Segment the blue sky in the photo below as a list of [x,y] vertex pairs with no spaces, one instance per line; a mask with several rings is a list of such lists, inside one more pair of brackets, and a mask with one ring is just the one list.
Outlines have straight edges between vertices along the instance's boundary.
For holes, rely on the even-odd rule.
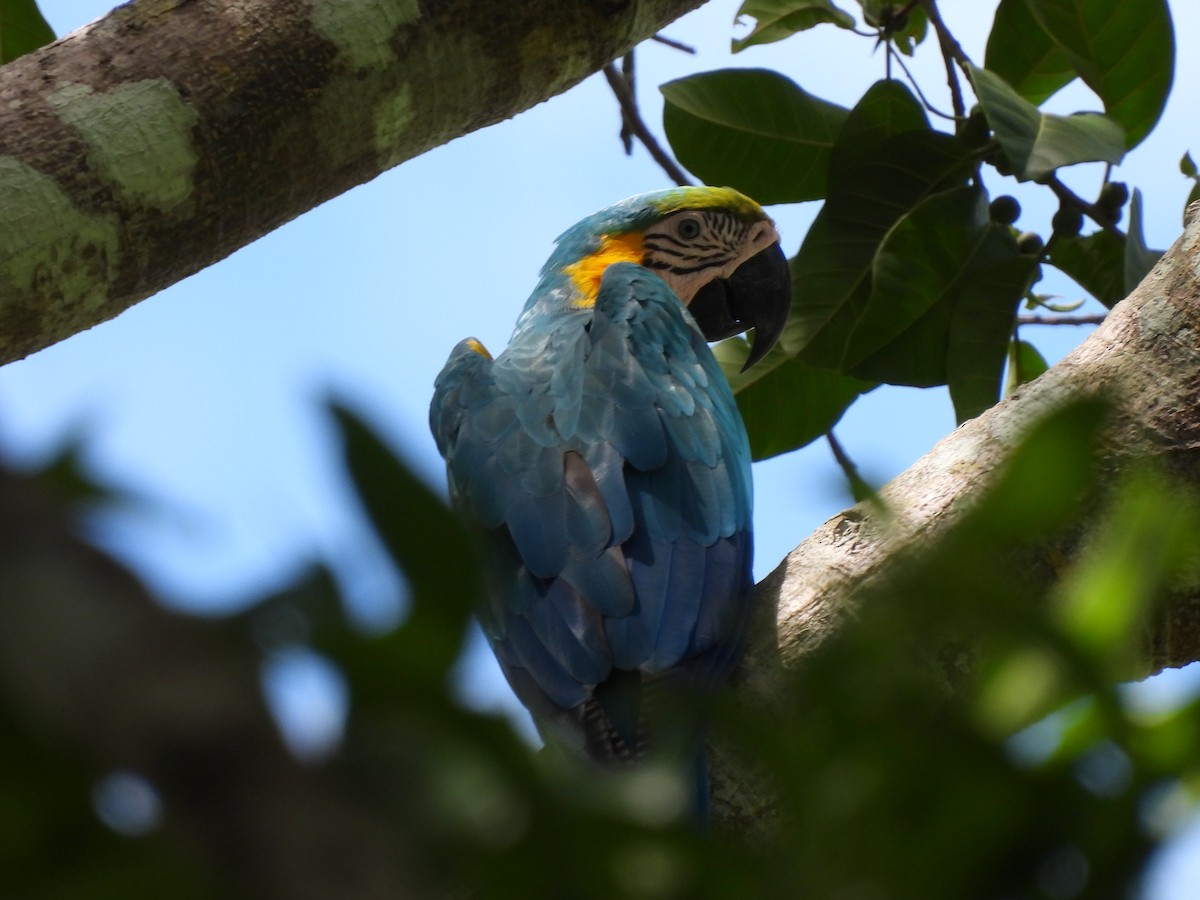
[[[147,501],[97,524],[97,537],[131,564],[160,592],[189,609],[219,612],[286,580],[311,558],[333,559],[365,619],[394,615],[397,586],[384,574],[346,490],[320,400],[332,391],[364,412],[431,484],[442,486],[444,476],[425,421],[433,380],[455,342],[472,334],[494,349],[502,347],[556,235],[580,218],[622,197],[667,185],[665,177],[640,148],[628,159],[618,143],[619,112],[601,76],[523,114],[429,152],[328,203],[101,326],[0,370],[0,446],[16,460],[36,461],[73,433],[87,438],[87,462],[104,478],[133,489]],[[659,82],[725,65],[776,67],[815,95],[849,106],[883,71],[883,57],[868,40],[824,27],[777,45],[729,55],[736,0],[714,0],[663,32],[698,48],[695,58],[654,43],[639,50],[639,99],[652,128],[660,124]],[[1176,239],[1187,185],[1176,165],[1185,149],[1200,154],[1195,118],[1200,70],[1200,7],[1182,1],[1173,5],[1178,46],[1175,87],[1161,126],[1115,176],[1144,190],[1148,241],[1161,249]],[[840,475],[824,443],[756,465],[756,574],[762,578],[802,538],[849,503]],[[946,391],[884,388],[857,403],[836,431],[868,479],[881,483],[906,467],[955,425]],[[973,59],[980,62],[995,2],[942,0],[942,13]],[[464,690],[474,703],[488,705],[512,702],[485,650],[476,646],[464,668]],[[41,8],[60,35],[108,12],[106,0],[41,0]],[[1037,190],[1016,189],[1010,181],[992,191],[1016,193],[1025,207],[1019,226],[1046,231],[1055,206]],[[943,68],[931,41],[912,66],[927,94],[946,107]],[[795,252],[816,205],[773,208],[789,255]],[[1024,331],[1051,360],[1059,357],[1084,336],[1084,328]],[[1154,900],[1185,897],[1170,887],[1200,883],[1200,853],[1187,854],[1190,876],[1175,868]],[[1099,167],[1081,167],[1065,179],[1086,196],[1094,193]],[[1071,88],[1055,110],[1099,107],[1084,88]],[[337,707],[318,686],[299,692],[302,707],[330,710]],[[1063,277],[1043,287],[1070,300],[1082,292]],[[1184,676],[1146,690],[1147,702],[1176,689]]]

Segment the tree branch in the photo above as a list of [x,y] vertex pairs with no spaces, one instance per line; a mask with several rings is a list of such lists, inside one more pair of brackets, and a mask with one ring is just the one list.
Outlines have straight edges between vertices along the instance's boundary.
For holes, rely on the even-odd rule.
[[857,500],[864,500],[874,496],[874,492],[860,474],[857,466],[847,453],[832,429],[824,435],[836,462],[841,469],[851,490],[851,495]]
[[1125,235],[1117,226],[1114,217],[1098,204],[1087,201],[1077,195],[1058,178],[1057,174],[1051,174],[1044,182],[1055,194],[1062,205],[1072,207],[1087,215],[1098,225],[1116,237],[1123,240]]
[[[959,121],[964,117],[963,113],[949,114],[937,109],[925,95],[916,79],[903,61],[902,55],[897,52],[892,54],[890,58],[894,58],[896,62],[900,67],[909,83],[917,94],[923,107],[929,112],[945,120],[953,122]],[[961,96],[954,94],[955,111],[961,106]]]
[[629,83],[611,62],[603,67],[603,72],[621,108],[623,125],[622,136],[627,132],[636,137],[647,149],[653,159],[676,184],[682,186],[691,185],[691,181],[674,160],[661,146],[642,118],[634,95]]
[[236,4],[139,0],[4,68],[0,86],[0,205],[7,218],[0,232],[0,363],[14,360],[103,321],[329,199],[428,149],[522,111],[572,86],[703,0],[488,3],[485,16],[471,0],[360,0],[315,4],[292,0],[245,0]]
[[1064,315],[1040,315],[1036,314],[1018,315],[1017,320],[1017,325],[1041,325],[1064,326],[1099,325],[1107,318],[1106,312],[1097,314]]
[[656,42],[691,55],[695,55],[697,51],[694,47],[676,40],[667,37],[661,34],[654,34],[651,39]]
[[962,91],[957,75],[956,64],[964,66],[968,63],[969,59],[942,19],[936,0],[926,0],[925,7],[930,22],[933,26],[937,35],[946,70],[948,88],[951,95],[954,114],[958,119],[964,118],[966,114]]
[[[1189,207],[1186,231],[1129,297],[1108,313],[1103,323],[1064,360],[1005,400],[944,438],[927,455],[879,491],[887,519],[864,502],[832,518],[801,544],[758,587],[761,616],[737,679],[740,702],[760,704],[777,695],[780,672],[801,665],[806,655],[836,633],[866,586],[877,583],[910,554],[933,545],[961,523],[1033,422],[1079,395],[1103,395],[1115,406],[1100,448],[1101,483],[1111,483],[1149,459],[1185,484],[1200,484],[1200,354],[1188,336],[1200,330],[1200,201]],[[1179,589],[1157,623],[1130,679],[1200,659],[1200,584]],[[714,814],[733,828],[753,827],[770,801],[745,773],[743,763],[723,758],[719,748],[713,764]],[[1070,563],[1076,547],[1048,546],[1022,549]],[[1058,565],[1023,574],[1047,586],[1064,568]],[[996,554],[1010,553],[1013,548],[997,547]],[[928,647],[932,659],[941,648]]]

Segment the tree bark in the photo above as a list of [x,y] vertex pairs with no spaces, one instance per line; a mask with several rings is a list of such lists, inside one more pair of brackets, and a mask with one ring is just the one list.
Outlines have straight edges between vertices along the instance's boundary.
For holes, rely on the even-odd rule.
[[11,361],[86,329],[231,253],[296,216],[407,159],[463,134],[505,119],[576,84],[703,0],[311,0],[137,0],[0,71],[0,363]]
[[[1080,395],[1104,397],[1113,407],[1099,449],[1099,484],[1112,484],[1149,461],[1183,485],[1200,486],[1200,204],[1189,206],[1185,232],[1131,295],[1114,308],[1099,327],[1069,355],[1036,380],[941,440],[931,451],[880,491],[887,519],[865,502],[830,519],[797,547],[757,586],[761,617],[736,680],[745,703],[777,703],[779,676],[832,636],[855,609],[863,592],[885,580],[898,562],[915,551],[934,546],[960,524],[991,485],[1032,423]],[[1132,680],[1200,659],[1200,570],[1192,583],[1178,584],[1147,639],[1143,655],[1125,677]],[[720,755],[713,764],[714,816],[735,828],[753,827],[770,801],[754,778],[741,770],[743,762]],[[1056,559],[1055,565],[1035,566],[1021,572],[1035,595],[1058,578],[1074,559],[1079,546],[1062,543],[1021,548],[1027,555]],[[1081,532],[1096,523],[1080,521]],[[1012,548],[996,548],[998,557]],[[928,647],[932,659],[940,649]]]

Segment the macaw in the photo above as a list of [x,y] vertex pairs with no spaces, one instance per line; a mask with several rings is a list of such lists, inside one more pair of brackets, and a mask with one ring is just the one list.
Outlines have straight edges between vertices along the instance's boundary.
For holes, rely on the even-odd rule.
[[588,217],[562,234],[518,320],[508,347],[494,359],[474,337],[459,343],[436,380],[430,427],[447,466],[451,501],[487,536],[489,592],[478,616],[508,682],[531,712],[544,737],[566,743],[601,763],[637,760],[679,735],[706,799],[702,699],[722,684],[741,655],[752,596],[752,489],[748,440],[731,390],[707,342],[754,329],[747,367],[760,360],[782,333],[791,301],[789,272],[775,226],[757,203],[730,188],[684,187],[638,195]]

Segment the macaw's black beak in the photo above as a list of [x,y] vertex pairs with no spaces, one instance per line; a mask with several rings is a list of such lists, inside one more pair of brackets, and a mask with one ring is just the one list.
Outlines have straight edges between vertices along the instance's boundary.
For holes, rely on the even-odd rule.
[[754,333],[752,347],[742,371],[746,370],[764,357],[782,334],[791,306],[791,281],[787,259],[778,242],[744,262],[728,279],[715,280],[699,290],[688,307],[705,338],[710,341],[720,340],[753,329]]

